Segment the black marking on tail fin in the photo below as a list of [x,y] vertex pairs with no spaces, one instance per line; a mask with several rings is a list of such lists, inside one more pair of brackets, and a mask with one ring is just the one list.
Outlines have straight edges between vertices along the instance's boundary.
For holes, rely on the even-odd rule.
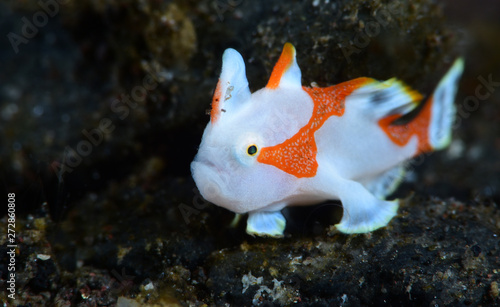
[[416,108],[393,121],[390,125],[404,125],[409,123],[415,119],[420,113],[426,104],[427,103],[429,103],[428,96],[426,96],[417,106]]
[[370,102],[374,104],[381,104],[388,100],[388,96],[387,92],[383,90],[380,90],[378,91],[372,95],[371,100]]

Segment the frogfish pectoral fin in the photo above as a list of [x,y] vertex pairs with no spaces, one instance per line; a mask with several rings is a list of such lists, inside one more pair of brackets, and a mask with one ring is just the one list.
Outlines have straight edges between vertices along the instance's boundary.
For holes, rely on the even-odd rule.
[[251,235],[264,236],[274,237],[279,238],[283,237],[283,233],[286,225],[286,221],[284,217],[280,211],[257,211],[255,212],[250,212],[248,217],[247,224],[246,232]]
[[338,230],[344,233],[352,234],[353,233],[363,233],[370,232],[387,225],[392,218],[397,214],[398,206],[398,200],[386,201],[377,198],[369,192],[359,183],[352,182],[349,186],[349,190],[344,191],[340,197],[344,209],[344,213],[340,223],[335,225]]

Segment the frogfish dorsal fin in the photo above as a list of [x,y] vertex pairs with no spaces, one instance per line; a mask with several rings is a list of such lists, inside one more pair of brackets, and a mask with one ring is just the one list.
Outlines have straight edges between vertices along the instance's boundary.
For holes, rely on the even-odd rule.
[[271,89],[275,89],[279,87],[292,86],[301,87],[301,72],[299,67],[296,61],[296,51],[294,46],[290,43],[286,43],[283,48],[283,50],[278,61],[275,65],[272,72],[271,76],[265,88]]

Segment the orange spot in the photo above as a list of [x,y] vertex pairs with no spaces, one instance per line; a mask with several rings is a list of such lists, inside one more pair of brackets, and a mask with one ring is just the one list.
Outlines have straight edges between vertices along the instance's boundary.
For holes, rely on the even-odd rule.
[[265,88],[274,89],[278,87],[282,76],[288,69],[292,64],[294,60],[295,56],[295,49],[293,45],[289,43],[286,43],[283,48],[283,50],[278,61],[274,67],[270,78]]
[[433,98],[432,97],[427,100],[424,106],[418,115],[409,123],[400,125],[392,124],[392,123],[403,115],[398,114],[390,115],[379,120],[378,124],[392,141],[399,146],[405,146],[413,135],[416,135],[418,139],[418,146],[416,155],[426,152],[432,151],[432,148],[429,142],[428,134],[431,116],[431,106],[433,102]]
[[293,136],[282,143],[274,146],[262,148],[257,160],[262,163],[272,165],[298,178],[307,177],[312,177],[316,174],[318,165],[316,159],[317,150],[315,138],[315,132],[323,125],[326,120],[332,116],[343,116],[345,108],[345,98],[358,88],[374,80],[369,78],[360,78],[325,88],[314,88],[302,87],[312,99],[314,104],[312,116],[308,123],[303,127]]
[[212,102],[211,116],[210,120],[212,124],[216,122],[218,119],[220,115],[220,101],[222,97],[221,96],[222,92],[221,91],[221,81],[219,78],[214,94]]

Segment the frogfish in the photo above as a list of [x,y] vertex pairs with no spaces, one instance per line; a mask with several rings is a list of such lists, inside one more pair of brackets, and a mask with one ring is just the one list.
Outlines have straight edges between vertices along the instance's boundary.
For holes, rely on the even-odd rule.
[[239,214],[248,213],[246,232],[251,235],[283,237],[286,222],[281,210],[288,206],[311,205],[330,200],[340,200],[344,214],[335,229],[347,234],[370,232],[387,225],[398,212],[398,200],[385,200],[403,180],[407,161],[419,155],[444,148],[450,143],[455,113],[454,99],[464,64],[460,57],[456,60],[427,99],[396,78],[383,81],[362,77],[328,87],[302,86],[301,71],[296,60],[296,50],[292,44],[286,43],[265,87],[253,93],[249,89],[243,57],[236,50],[229,48],[223,53],[221,73],[213,96],[209,122],[204,131],[198,151],[191,165],[192,176],[202,196],[210,202]]

